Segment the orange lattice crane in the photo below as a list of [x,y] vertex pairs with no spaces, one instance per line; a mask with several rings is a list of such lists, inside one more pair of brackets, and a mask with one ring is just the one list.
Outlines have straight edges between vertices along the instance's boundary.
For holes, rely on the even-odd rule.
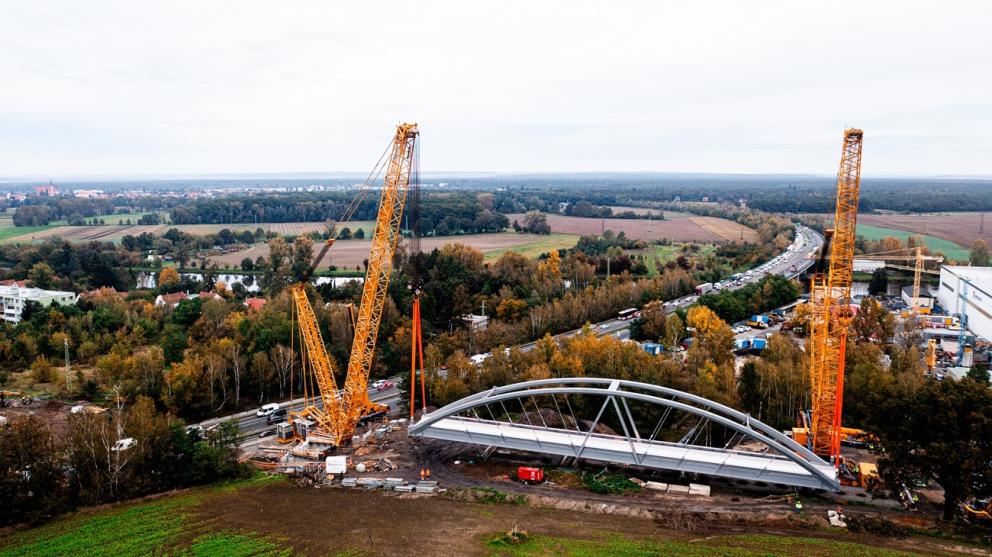
[[361,302],[354,324],[354,337],[343,390],[338,392],[333,362],[327,353],[315,315],[306,294],[306,288],[315,269],[334,242],[333,238],[326,242],[301,281],[292,287],[292,296],[303,352],[304,367],[309,366],[322,406],[306,396],[308,386],[304,385],[306,403],[303,411],[291,414],[278,433],[280,440],[307,437],[316,442],[338,446],[349,442],[360,420],[367,415],[385,411],[389,407],[371,402],[367,393],[368,381],[374,357],[374,352],[392,267],[392,260],[400,233],[400,224],[413,166],[418,129],[416,124],[400,124],[397,128],[391,145],[382,187]]
[[815,273],[811,281],[810,302],[811,306],[810,335],[807,351],[810,359],[811,397],[811,412],[810,429],[813,451],[822,456],[839,457],[841,434],[841,420],[843,401],[844,359],[848,329],[853,315],[851,308],[851,290],[862,155],[863,132],[859,129],[847,129],[844,133],[843,147],[837,183],[837,196],[834,226],[828,233],[832,242],[828,273]]

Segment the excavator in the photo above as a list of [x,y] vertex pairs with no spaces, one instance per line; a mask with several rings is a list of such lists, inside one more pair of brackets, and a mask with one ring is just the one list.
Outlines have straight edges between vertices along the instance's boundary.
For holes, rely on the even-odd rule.
[[[354,336],[343,389],[339,390],[335,377],[335,366],[326,349],[318,323],[306,291],[311,278],[322,260],[334,243],[333,231],[300,281],[291,288],[292,305],[303,353],[304,409],[287,414],[287,421],[278,425],[276,430],[277,440],[283,444],[305,439],[310,446],[339,447],[350,444],[355,431],[361,421],[387,412],[389,407],[369,401],[367,388],[392,267],[392,261],[400,234],[400,225],[406,198],[414,168],[416,144],[419,133],[417,124],[399,124],[389,146],[373,236],[361,301],[354,322]],[[374,180],[370,174],[370,179],[345,213],[343,221],[349,220]],[[307,385],[306,378],[312,376],[314,384]],[[315,396],[307,396],[311,390]]]

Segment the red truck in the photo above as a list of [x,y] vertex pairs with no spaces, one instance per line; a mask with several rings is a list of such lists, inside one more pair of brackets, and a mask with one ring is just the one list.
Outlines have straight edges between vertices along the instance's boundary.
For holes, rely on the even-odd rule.
[[517,469],[517,475],[518,481],[526,484],[539,483],[544,481],[544,473],[542,468],[521,466]]

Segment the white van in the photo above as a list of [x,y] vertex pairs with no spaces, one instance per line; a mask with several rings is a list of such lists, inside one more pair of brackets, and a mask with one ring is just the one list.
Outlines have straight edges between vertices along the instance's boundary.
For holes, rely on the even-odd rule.
[[262,406],[256,413],[256,417],[265,417],[270,415],[277,411],[281,406],[277,403],[270,403]]

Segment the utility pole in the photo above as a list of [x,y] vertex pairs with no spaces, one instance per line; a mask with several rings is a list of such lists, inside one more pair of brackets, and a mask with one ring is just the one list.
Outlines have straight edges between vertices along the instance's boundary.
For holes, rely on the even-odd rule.
[[67,338],[64,338],[64,348],[65,364],[66,386],[67,393],[69,393],[71,389],[70,384],[70,372],[69,351],[68,342]]

